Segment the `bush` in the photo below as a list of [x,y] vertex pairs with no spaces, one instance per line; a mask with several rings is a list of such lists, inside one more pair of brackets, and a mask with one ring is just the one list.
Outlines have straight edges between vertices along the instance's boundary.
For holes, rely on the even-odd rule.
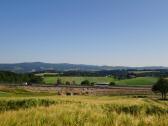
[[76,82],[74,81],[72,81],[72,85],[76,85]]
[[90,85],[93,86],[97,83],[95,82],[91,82]]
[[68,80],[67,82],[66,80],[65,85],[71,85],[71,84]]
[[111,82],[110,81],[109,86],[115,86],[116,85],[115,82]]
[[89,80],[85,80],[81,82],[81,85],[85,85],[89,86],[90,84]]
[[56,84],[58,85],[63,84],[61,79],[59,78],[58,77]]

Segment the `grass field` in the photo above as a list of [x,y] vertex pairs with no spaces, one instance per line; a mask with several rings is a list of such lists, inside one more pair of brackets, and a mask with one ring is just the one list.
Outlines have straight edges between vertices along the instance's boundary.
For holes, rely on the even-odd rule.
[[84,80],[89,80],[90,82],[103,83],[116,82],[117,85],[123,85],[134,86],[143,85],[141,86],[148,85],[153,85],[158,79],[154,77],[139,77],[131,79],[120,80],[116,80],[112,77],[44,77],[44,82],[47,84],[55,84],[58,78],[62,80],[65,84],[66,81],[70,81],[70,82],[74,81],[78,84],[82,83],[80,82]]
[[64,83],[67,81],[71,82],[75,81],[77,83],[75,84],[79,84],[84,80],[89,80],[90,82],[103,83],[108,83],[114,81],[114,78],[112,77],[44,77],[44,82],[47,84],[55,84],[58,78],[62,80],[63,84]]
[[133,86],[140,85],[144,86],[145,85],[152,85],[157,82],[158,78],[152,77],[137,77],[139,78],[128,79],[122,80],[115,82],[119,85],[128,85]]
[[0,86],[0,97],[18,97],[23,96],[24,98],[24,96],[28,97],[31,96],[29,97],[36,96],[49,96],[56,95],[56,93],[52,92],[40,92],[30,91],[20,88],[15,87],[17,88],[13,88],[5,86]]
[[[130,96],[99,96],[42,96],[41,94],[37,95],[33,95],[29,97],[26,96],[26,91],[21,91],[20,96],[18,92],[17,96],[9,97],[5,97],[1,95],[0,100],[0,126],[159,126],[168,126],[168,101],[160,101],[156,99],[146,98],[134,98]],[[8,92],[11,93],[11,90]],[[25,95],[22,94],[25,92]]]
[[[48,95],[42,92],[40,93],[31,92],[23,89],[17,88],[0,87],[0,94],[5,93],[9,95],[0,95],[0,126],[168,126],[168,101],[162,101],[152,98],[136,98],[132,96],[60,96],[54,95],[49,92],[48,91]],[[7,96],[10,95],[10,97]]]

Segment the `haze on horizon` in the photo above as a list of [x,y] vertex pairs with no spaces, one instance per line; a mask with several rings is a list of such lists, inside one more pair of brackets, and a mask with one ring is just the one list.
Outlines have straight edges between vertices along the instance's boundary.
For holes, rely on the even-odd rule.
[[138,1],[134,0],[56,0],[58,1],[52,0],[49,1],[45,0],[29,0],[25,1],[21,0],[0,0],[0,63],[33,62],[40,61],[50,63],[63,63],[86,64],[117,66],[168,66],[168,7],[167,9],[168,1],[166,0],[142,0]]

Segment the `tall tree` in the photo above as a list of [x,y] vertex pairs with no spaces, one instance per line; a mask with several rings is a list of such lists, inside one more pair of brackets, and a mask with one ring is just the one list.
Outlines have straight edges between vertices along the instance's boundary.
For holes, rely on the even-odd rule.
[[160,78],[157,83],[153,85],[152,90],[154,92],[159,93],[157,92],[161,93],[162,99],[165,100],[166,100],[166,98],[168,91],[168,80],[163,78]]

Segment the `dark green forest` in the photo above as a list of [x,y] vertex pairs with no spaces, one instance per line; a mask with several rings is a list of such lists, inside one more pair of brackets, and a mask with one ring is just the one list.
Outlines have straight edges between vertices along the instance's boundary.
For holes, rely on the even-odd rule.
[[20,74],[7,71],[0,71],[0,83],[11,83],[18,84],[26,82],[30,84],[31,83],[42,83],[42,79],[43,80],[41,77],[37,76],[36,76],[33,74]]

